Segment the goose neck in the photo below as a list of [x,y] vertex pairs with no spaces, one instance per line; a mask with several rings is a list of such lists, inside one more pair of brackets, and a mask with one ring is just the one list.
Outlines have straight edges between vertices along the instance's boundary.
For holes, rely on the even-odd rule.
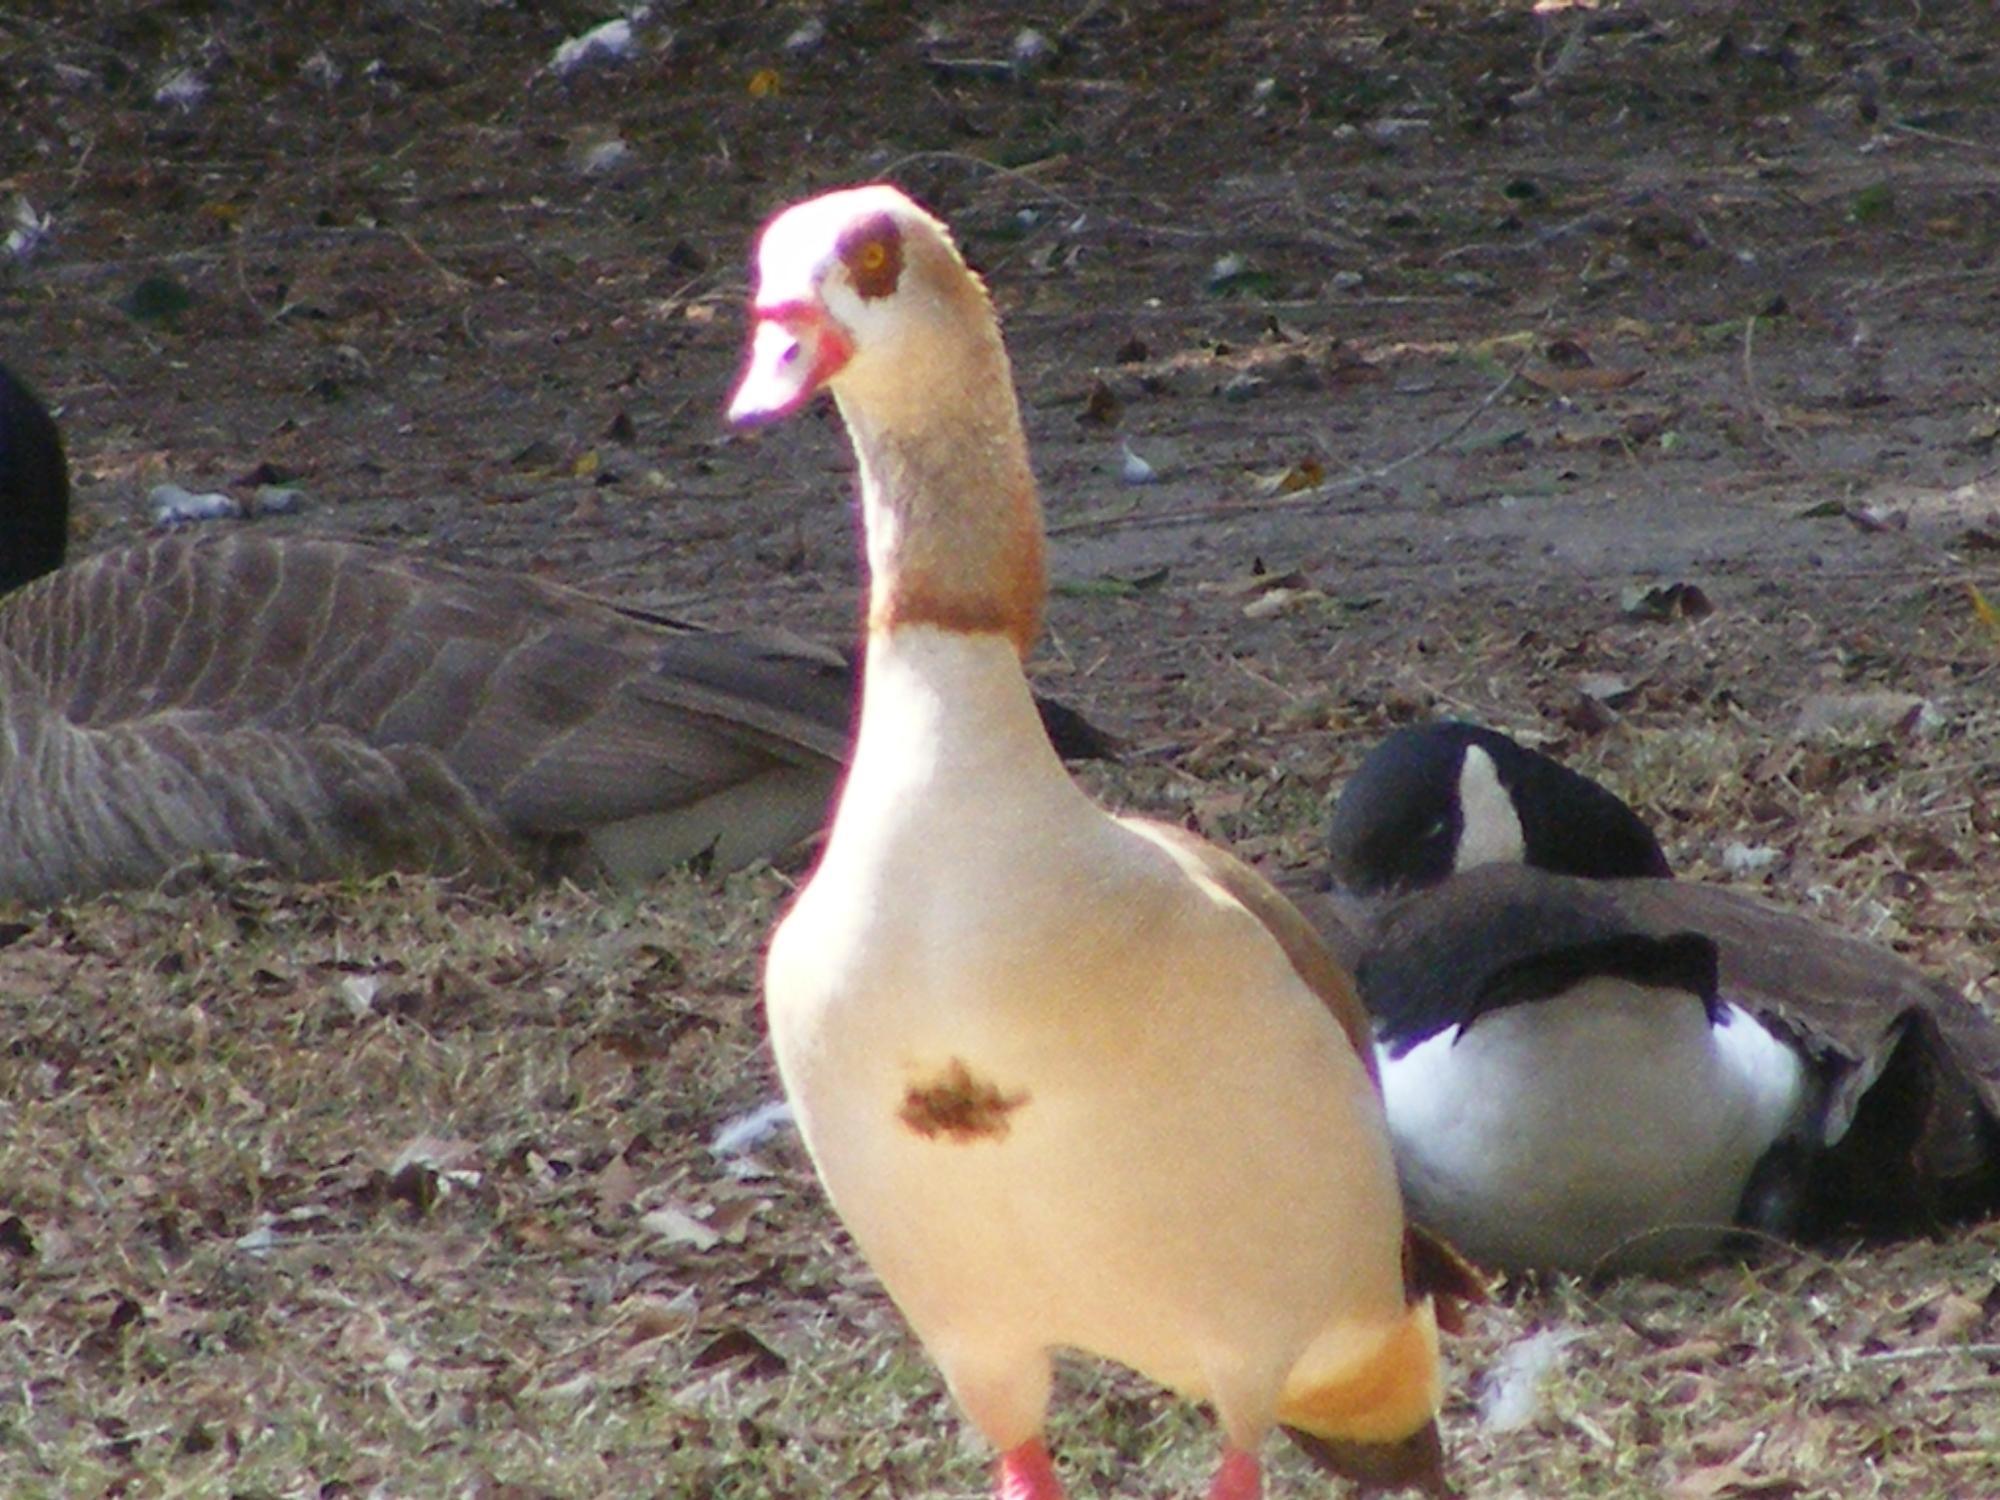
[[1046,587],[1042,521],[1009,373],[1002,354],[994,370],[961,374],[959,379],[921,382],[925,398],[890,403],[845,401],[841,405],[856,449],[870,576],[870,637],[919,625],[974,635],[1001,634],[1025,657],[1038,633]]

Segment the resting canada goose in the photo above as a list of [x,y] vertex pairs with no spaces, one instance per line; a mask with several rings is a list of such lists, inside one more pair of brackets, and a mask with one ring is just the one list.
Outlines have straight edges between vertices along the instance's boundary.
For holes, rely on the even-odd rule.
[[988,296],[939,223],[890,186],[831,193],[780,213],[759,240],[751,349],[730,413],[740,423],[780,418],[831,389],[856,451],[871,581],[866,675],[854,761],[819,866],[773,937],[765,979],[772,1043],[804,1137],[835,1206],[999,1459],[1002,1500],[1053,1500],[1061,1493],[1042,1435],[1055,1347],[1111,1357],[1216,1410],[1226,1444],[1210,1500],[1249,1500],[1260,1492],[1259,1446],[1273,1425],[1288,1425],[1321,1460],[1380,1481],[1443,1487],[1434,1416],[1440,1394],[1431,1274],[1459,1292],[1473,1287],[1462,1267],[1407,1236],[1360,1008],[1298,914],[1244,865],[1177,828],[1105,814],[1070,780],[1035,717],[1022,670],[1044,604],[1043,533],[1008,363]]
[[61,564],[65,553],[69,497],[68,469],[59,431],[44,405],[0,363],[0,597]]
[[853,681],[843,657],[777,631],[705,631],[611,605],[523,575],[457,566],[356,543],[288,536],[165,537],[63,565],[69,487],[58,432],[40,402],[0,368],[0,573],[20,586],[0,600],[0,898],[39,904],[153,880],[201,852],[247,855],[303,879],[392,868],[603,876],[632,883],[704,854],[721,870],[783,851],[820,828],[848,742]]
[[1507,1267],[1665,1266],[1716,1246],[1732,1223],[1802,1237],[1842,1229],[1901,1232],[2000,1209],[2000,1026],[1967,999],[1892,954],[1729,889],[1675,881],[1644,823],[1607,789],[1487,728],[1449,722],[1399,730],[1369,755],[1343,790],[1330,826],[1329,871],[1348,896],[1394,901],[1347,943],[1360,948],[1359,985],[1373,1016],[1391,1128],[1412,1212],[1483,1261]]

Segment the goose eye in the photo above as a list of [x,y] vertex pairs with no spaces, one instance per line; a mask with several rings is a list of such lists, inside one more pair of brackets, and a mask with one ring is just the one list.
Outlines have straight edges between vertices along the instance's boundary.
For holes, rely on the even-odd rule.
[[901,230],[891,216],[882,214],[861,225],[846,238],[839,251],[857,293],[866,301],[890,296],[897,290],[903,268],[903,243]]

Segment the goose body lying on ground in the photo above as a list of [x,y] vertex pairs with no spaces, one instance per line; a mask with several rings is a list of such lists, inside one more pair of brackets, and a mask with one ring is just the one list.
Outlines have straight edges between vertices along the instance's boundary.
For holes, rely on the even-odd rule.
[[1422,1267],[1459,1292],[1472,1286],[1461,1266],[1406,1234],[1359,1008],[1299,915],[1245,866],[1178,829],[1105,814],[1068,778],[1035,718],[1022,670],[1044,599],[1041,521],[1007,361],[989,300],[939,223],[891,187],[832,193],[781,213],[759,241],[751,355],[730,413],[738,422],[778,418],[830,388],[856,448],[871,582],[866,677],[854,762],[819,866],[773,937],[765,979],[773,1045],[801,1130],[835,1205],[999,1460],[1003,1500],[1049,1500],[1061,1493],[1042,1436],[1054,1348],[1073,1347],[1117,1360],[1215,1409],[1226,1441],[1211,1500],[1248,1500],[1260,1491],[1258,1447],[1272,1425],[1287,1424],[1321,1460],[1386,1482],[1443,1485],[1433,1418],[1439,1397],[1434,1311]]
[[1368,756],[1341,794],[1330,828],[1329,871],[1349,900],[1379,904],[1340,940],[1359,955],[1359,986],[1372,1014],[1397,1159],[1413,1214],[1488,1263],[1509,1267],[1666,1266],[1718,1245],[1732,1224],[1803,1237],[1844,1229],[1899,1233],[2000,1210],[2000,1026],[1967,999],[1890,953],[1735,891],[1670,879],[1664,855],[1635,813],[1606,789],[1486,728],[1446,722],[1398,731]]
[[244,855],[303,879],[411,867],[493,878],[519,871],[640,881],[699,856],[726,870],[787,849],[821,828],[848,744],[853,676],[843,657],[778,631],[708,631],[613,606],[525,575],[455,565],[356,543],[291,536],[168,536],[64,565],[68,488],[59,435],[43,406],[0,367],[0,573],[18,585],[0,601],[0,899],[40,904],[149,882],[200,853]]

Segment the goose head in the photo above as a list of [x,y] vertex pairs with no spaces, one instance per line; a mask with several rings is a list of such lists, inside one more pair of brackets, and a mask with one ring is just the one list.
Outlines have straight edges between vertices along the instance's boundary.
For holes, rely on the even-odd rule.
[[65,559],[69,504],[69,487],[66,461],[59,431],[41,401],[4,366],[0,364],[0,596],[60,566]]
[[998,348],[998,338],[983,287],[969,271],[943,224],[891,185],[873,184],[827,194],[787,209],[765,226],[757,248],[749,354],[727,416],[740,426],[774,420],[798,411],[821,389],[831,389],[848,415],[913,389],[943,404],[964,393],[917,379],[912,363],[929,373],[945,353],[968,338]]
[[836,400],[857,457],[869,570],[871,635],[913,624],[972,634],[1003,633],[1024,656],[1038,633],[1045,588],[1041,518],[1009,365],[990,298],[940,222],[891,185],[876,184],[834,192],[784,210],[763,229],[756,253],[748,355],[727,416],[736,425],[754,425],[796,413],[822,388]]
[[1556,873],[1598,878],[1670,875],[1670,867],[1656,839],[1629,806],[1601,785],[1493,730],[1457,721],[1446,721],[1396,730],[1367,756],[1343,789],[1331,818],[1327,843],[1333,883],[1359,896],[1391,895],[1438,884],[1451,875],[1485,864],[1523,863]]

